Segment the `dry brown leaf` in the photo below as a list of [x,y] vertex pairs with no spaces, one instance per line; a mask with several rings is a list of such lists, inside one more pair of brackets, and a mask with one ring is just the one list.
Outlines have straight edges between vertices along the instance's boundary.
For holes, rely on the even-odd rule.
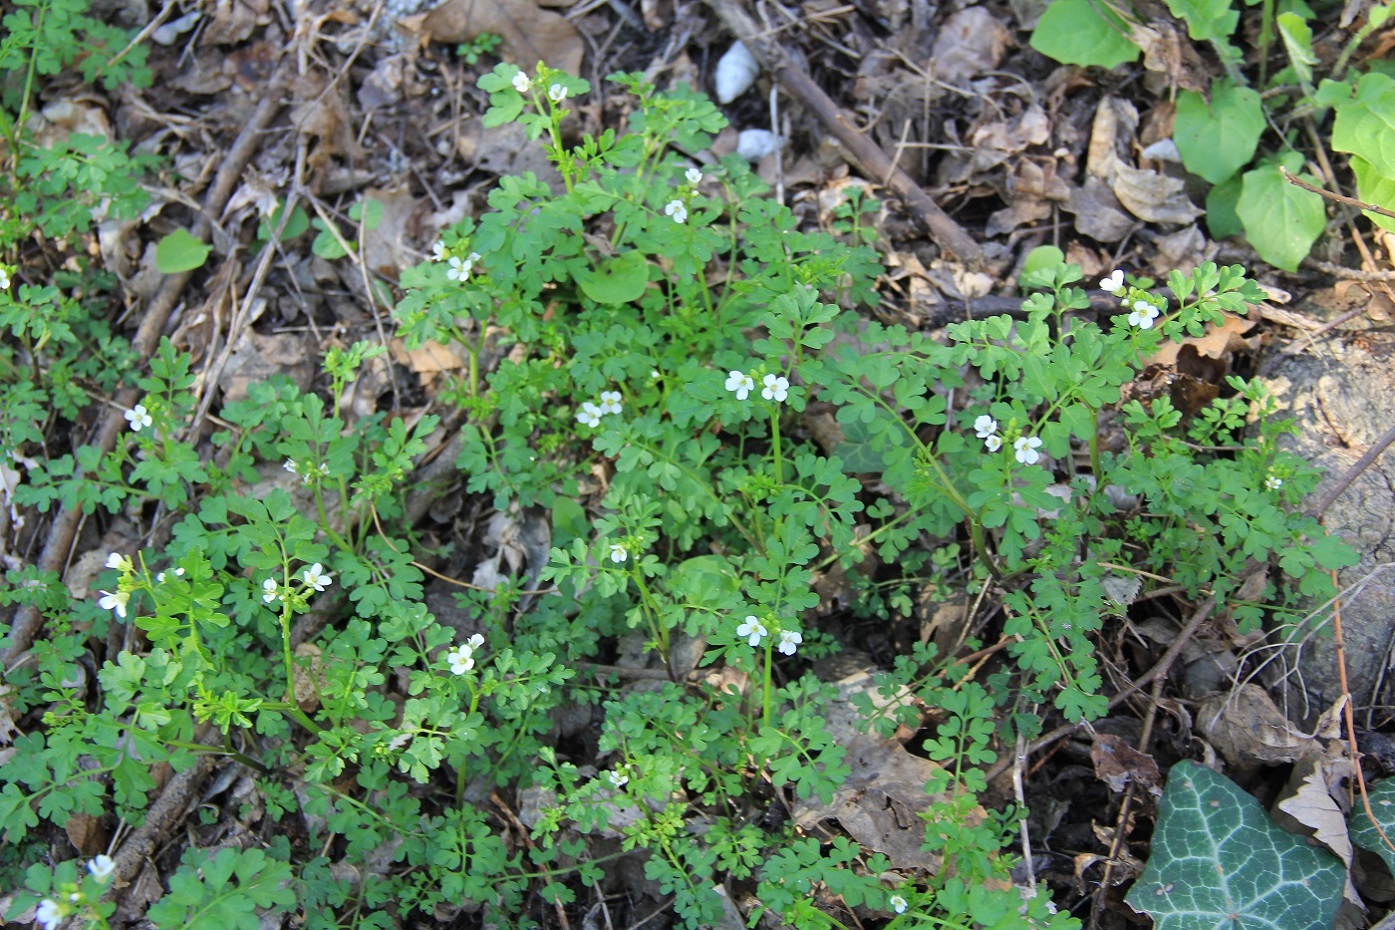
[[1223,324],[1208,326],[1206,334],[1200,337],[1188,337],[1179,343],[1166,342],[1154,356],[1147,360],[1147,364],[1171,368],[1176,365],[1179,353],[1186,346],[1191,345],[1199,355],[1214,359],[1223,359],[1228,353],[1249,348],[1248,343],[1241,336],[1255,325],[1254,320],[1226,313]]
[[1184,225],[1190,223],[1206,212],[1193,204],[1187,196],[1183,179],[1171,177],[1152,170],[1135,168],[1122,162],[1115,164],[1112,190],[1122,205],[1134,215],[1148,222]]
[[269,0],[215,0],[210,22],[202,33],[202,40],[205,44],[228,45],[237,44],[247,40],[256,27],[268,25],[271,21]]
[[321,691],[325,684],[324,674],[320,648],[312,643],[303,643],[296,647],[295,654],[297,660],[292,667],[294,700],[302,712],[311,713],[319,707]]
[[1065,207],[1066,211],[1075,215],[1075,228],[1080,233],[1101,242],[1119,242],[1134,229],[1138,222],[1120,209],[1119,201],[1100,177],[1088,176],[1083,187],[1072,190],[1069,203]]
[[1169,86],[1179,87],[1199,93],[1208,93],[1210,79],[1204,64],[1192,45],[1172,24],[1160,19],[1155,19],[1147,26],[1131,21],[1129,39],[1143,51],[1143,64],[1147,70],[1167,75]]
[[997,68],[1011,42],[1011,35],[994,14],[982,6],[970,6],[949,16],[939,30],[930,57],[932,74],[939,80],[952,84],[967,83],[970,79]]
[[348,114],[348,107],[339,85],[328,87],[325,78],[315,71],[301,76],[297,79],[296,98],[299,102],[291,110],[290,119],[297,132],[315,140],[307,162],[312,168],[322,168],[332,156],[339,155],[355,159],[362,158],[362,151],[351,128],[352,122]]
[[395,281],[401,271],[418,263],[421,258],[409,244],[422,201],[413,195],[405,183],[389,188],[382,189],[368,188],[363,191],[363,199],[377,201],[382,207],[380,220],[375,228],[365,230],[363,237],[364,256],[369,267],[374,271]]
[[[1295,765],[1283,794],[1276,806],[1275,819],[1280,825],[1311,837],[1342,860],[1349,873],[1353,865],[1354,849],[1347,826],[1346,814],[1331,793],[1331,787],[1352,775],[1351,763],[1338,748],[1337,753],[1311,752],[1302,757]],[[1348,874],[1345,892],[1348,900],[1359,908],[1363,906]]]
[[1119,164],[1121,154],[1127,150],[1139,122],[1138,111],[1130,102],[1114,97],[1105,97],[1097,106],[1092,124],[1090,140],[1086,154],[1087,175],[1113,181],[1115,167]]
[[263,335],[249,330],[244,332],[230,355],[219,380],[219,385],[223,390],[224,403],[245,399],[250,383],[265,380],[275,374],[284,374],[290,377],[302,391],[308,390],[315,374],[314,353],[306,334],[290,333]]
[[1096,776],[1115,792],[1122,792],[1131,780],[1155,798],[1161,795],[1161,775],[1156,762],[1151,755],[1138,751],[1119,736],[1097,732],[1091,748],[1091,756]]
[[1261,686],[1250,682],[1232,694],[1216,694],[1203,701],[1197,716],[1197,722],[1202,732],[1231,765],[1239,767],[1267,764],[1291,763],[1305,753],[1312,742],[1311,738],[1295,729]]
[[464,42],[483,33],[493,33],[501,36],[506,49],[520,66],[531,73],[539,61],[573,75],[579,74],[584,50],[583,40],[571,22],[560,14],[541,9],[534,0],[447,0],[430,12],[421,23],[422,32],[432,41],[451,43]]
[[71,814],[64,828],[69,840],[82,857],[91,857],[105,851],[107,847],[107,832],[96,817],[81,811],[76,811]]

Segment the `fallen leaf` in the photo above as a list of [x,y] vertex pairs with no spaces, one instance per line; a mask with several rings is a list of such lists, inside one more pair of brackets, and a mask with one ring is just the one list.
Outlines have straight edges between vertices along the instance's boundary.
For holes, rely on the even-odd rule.
[[263,381],[278,373],[288,375],[302,391],[308,390],[315,374],[314,351],[306,334],[286,333],[263,335],[247,329],[238,341],[229,357],[219,380],[224,403],[245,399],[250,383]]
[[1240,336],[1254,327],[1255,322],[1247,317],[1242,317],[1226,313],[1224,322],[1219,325],[1209,325],[1205,334],[1200,337],[1187,337],[1181,342],[1167,342],[1146,363],[1174,368],[1183,347],[1190,346],[1201,356],[1219,360],[1229,353],[1246,349],[1251,346]]
[[573,75],[579,74],[584,48],[581,36],[571,22],[560,14],[542,9],[532,0],[447,0],[430,12],[421,23],[422,32],[432,41],[447,43],[465,42],[483,33],[493,33],[502,37],[504,45],[518,64],[530,73],[539,61]]
[[[1353,772],[1350,762],[1338,748],[1337,753],[1309,752],[1296,763],[1276,808],[1275,819],[1280,825],[1311,837],[1338,857],[1350,871],[1353,865],[1354,850],[1347,824],[1347,815],[1332,794],[1329,786],[1349,778]],[[1345,892],[1348,900],[1358,907],[1364,907],[1348,875]]]
[[1156,762],[1151,755],[1138,751],[1122,738],[1112,734],[1097,732],[1091,748],[1091,756],[1096,776],[1115,792],[1123,792],[1131,780],[1155,798],[1161,797],[1161,775]]
[[1258,684],[1248,683],[1233,693],[1213,695],[1203,701],[1197,716],[1197,722],[1201,731],[1231,765],[1240,767],[1286,763],[1291,763],[1305,753],[1312,739],[1296,730],[1278,709],[1266,691]]
[[1148,222],[1185,225],[1190,223],[1206,212],[1192,203],[1186,193],[1186,181],[1151,170],[1135,168],[1120,161],[1115,167],[1112,190],[1122,205],[1134,215]]
[[997,68],[1011,42],[1011,36],[998,17],[982,6],[971,6],[950,15],[940,28],[930,56],[931,70],[936,78],[949,84],[963,84],[976,77]]
[[202,42],[206,44],[223,45],[233,45],[247,40],[256,27],[268,25],[271,21],[269,0],[215,0],[211,18],[202,34]]

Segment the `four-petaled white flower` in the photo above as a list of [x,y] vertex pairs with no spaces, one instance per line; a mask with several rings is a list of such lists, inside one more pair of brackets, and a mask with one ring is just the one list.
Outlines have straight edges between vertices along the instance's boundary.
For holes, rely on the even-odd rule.
[[476,633],[467,638],[467,644],[473,649],[478,649],[482,648],[485,642],[483,635]]
[[0,289],[8,289],[10,286],[10,278],[8,272],[4,269],[0,267]]
[[779,634],[780,641],[777,647],[780,652],[786,655],[794,655],[798,647],[802,642],[802,636],[798,631],[782,630]]
[[986,414],[977,417],[974,423],[974,427],[976,434],[979,438],[987,439],[997,432],[998,424],[994,418]]
[[726,389],[735,393],[738,400],[745,401],[755,386],[754,379],[742,372],[733,370],[724,384]]
[[989,452],[996,452],[1002,447],[1002,440],[1000,436],[996,435],[990,435],[984,438],[985,445]]
[[149,427],[153,425],[153,419],[143,404],[137,404],[131,409],[124,412],[124,416],[130,424],[131,431],[138,432],[143,428]]
[[104,883],[109,880],[115,869],[115,863],[113,859],[105,854],[100,854],[87,863],[87,869],[99,882]]
[[588,401],[582,404],[582,408],[576,415],[576,419],[582,424],[589,427],[597,427],[600,423],[600,419],[604,412],[599,406],[592,402]]
[[462,259],[456,256],[451,256],[448,261],[449,267],[447,274],[447,279],[463,283],[468,280],[474,264],[474,258],[468,258]]
[[625,786],[629,781],[629,776],[620,770],[613,770],[606,773],[607,779],[613,788],[619,789]]
[[297,464],[292,458],[287,458],[283,464],[283,469],[292,474],[299,474]]
[[1124,280],[1124,273],[1121,269],[1116,269],[1106,278],[1102,280],[1099,285],[1101,289],[1116,296],[1122,296],[1126,290],[1126,286]]
[[554,103],[560,103],[565,100],[568,94],[568,89],[559,83],[554,83],[548,89],[548,98]]
[[628,553],[625,547],[621,544],[610,544],[610,558],[613,563],[621,563],[626,561],[628,557]]
[[[163,584],[167,578],[167,573],[163,571],[156,574],[156,582]],[[182,567],[176,567],[172,573],[175,576],[183,576],[186,570]]]
[[111,552],[105,564],[107,568],[116,569],[124,573],[129,573],[133,571],[133,562],[131,558],[116,552]]
[[101,590],[103,597],[99,599],[99,606],[104,609],[114,610],[119,618],[125,619],[127,615],[127,607],[130,597],[130,592],[123,591],[111,592]]
[[1143,329],[1151,328],[1160,311],[1157,307],[1144,300],[1135,300],[1132,306],[1133,308],[1128,317],[1128,324]]
[[447,256],[445,245],[443,241],[437,240],[432,247],[432,256],[434,261],[439,262],[445,260]]
[[768,631],[754,615],[748,615],[743,623],[739,625],[736,631],[738,637],[745,637],[751,646],[758,646],[762,638],[767,635]]
[[36,920],[47,930],[55,930],[62,922],[65,916],[63,907],[53,900],[45,898],[40,903],[36,912]]
[[778,403],[785,401],[788,395],[789,381],[785,377],[768,374],[763,379],[762,397],[767,400],[772,400]]
[[1271,474],[1266,477],[1265,482],[1266,489],[1271,490],[1279,490],[1283,485],[1283,479]]
[[685,173],[685,177],[690,185],[695,186],[701,182],[703,175],[701,171],[695,167],[689,167]]
[[907,900],[900,894],[891,896],[888,900],[889,906],[898,914],[902,914],[907,910],[908,904]]
[[619,414],[622,410],[622,396],[620,392],[616,391],[605,391],[600,393],[600,401],[599,408],[603,414]]
[[271,578],[266,578],[263,583],[263,599],[265,603],[270,604],[276,602],[279,598],[279,587],[276,581]]
[[511,83],[515,90],[522,94],[527,93],[531,90],[532,84],[530,78],[520,70],[512,79]]
[[463,675],[474,667],[473,648],[468,643],[459,645],[454,649],[447,652],[447,659],[452,673],[458,676]]
[[1041,456],[1037,450],[1042,444],[1042,440],[1038,437],[1022,436],[1015,440],[1014,445],[1016,460],[1020,463],[1029,465],[1035,464]]
[[332,583],[332,576],[323,571],[323,566],[317,562],[303,572],[302,577],[304,582],[318,592],[323,592],[327,586]]
[[666,204],[664,210],[665,214],[673,218],[676,223],[681,224],[685,223],[688,217],[688,213],[686,208],[682,201],[675,199]]

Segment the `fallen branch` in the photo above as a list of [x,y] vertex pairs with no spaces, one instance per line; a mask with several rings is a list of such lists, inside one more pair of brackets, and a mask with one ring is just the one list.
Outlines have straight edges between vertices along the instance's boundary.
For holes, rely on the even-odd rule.
[[709,5],[759,62],[793,98],[813,112],[843,146],[869,178],[887,180],[890,187],[906,204],[938,244],[976,270],[985,263],[982,248],[969,234],[936,204],[932,198],[873,141],[853,127],[853,121],[784,51],[777,42],[763,37],[762,31],[738,4],[737,0],[707,0]]

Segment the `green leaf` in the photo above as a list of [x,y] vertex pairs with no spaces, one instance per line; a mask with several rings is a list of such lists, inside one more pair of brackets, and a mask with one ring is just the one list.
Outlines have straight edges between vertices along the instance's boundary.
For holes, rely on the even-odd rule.
[[1311,86],[1313,65],[1318,62],[1312,48],[1312,33],[1308,24],[1295,12],[1284,12],[1275,19],[1293,69],[1305,87]]
[[1337,150],[1360,156],[1372,165],[1384,177],[1395,177],[1395,81],[1383,74],[1372,73],[1362,77],[1357,86],[1356,99],[1337,107],[1332,132],[1332,147]]
[[1187,23],[1189,36],[1196,41],[1222,40],[1230,36],[1238,23],[1239,13],[1231,8],[1230,0],[1167,0],[1167,4],[1173,15]]
[[383,204],[379,201],[371,199],[366,199],[351,206],[348,213],[350,219],[356,223],[361,222],[366,230],[375,230],[380,223],[383,215]]
[[1249,930],[1331,930],[1346,879],[1342,864],[1330,853],[1275,825],[1256,800],[1224,776],[1185,760],[1172,768],[1164,794],[1147,866],[1124,900],[1136,910],[1154,918],[1156,930],[1215,930],[1242,927]]
[[1206,220],[1209,231],[1213,239],[1223,239],[1243,233],[1244,229],[1236,210],[1243,185],[1242,176],[1236,175],[1211,188],[1206,200]]
[[[1246,237],[1262,259],[1284,270],[1294,271],[1326,226],[1326,214],[1322,197],[1286,182],[1279,171],[1279,162],[1271,160],[1244,174],[1236,212],[1244,226]],[[1289,153],[1284,160],[1289,170],[1295,173],[1302,167],[1301,154]],[[1305,180],[1316,183],[1315,179],[1304,175]]]
[[194,270],[204,265],[211,248],[184,229],[180,228],[162,238],[157,247],[156,254],[156,269],[164,274],[176,274]]
[[[1357,156],[1352,156],[1350,160],[1351,167],[1357,181],[1359,200],[1389,209],[1395,210],[1395,179],[1380,174],[1369,162]],[[1388,217],[1365,210],[1364,215],[1378,225],[1388,230],[1395,231],[1395,218]]]
[[1220,184],[1232,176],[1251,160],[1266,125],[1260,95],[1252,89],[1235,85],[1228,80],[1221,80],[1214,85],[1210,105],[1201,95],[1191,91],[1183,91],[1178,96],[1173,137],[1187,169],[1213,184]]
[[1109,68],[1138,60],[1141,50],[1127,38],[1129,31],[1127,23],[1112,9],[1088,0],[1053,0],[1042,15],[1030,41],[1031,46],[1039,52],[1062,63]]
[[629,251],[609,260],[602,268],[597,270],[581,267],[574,272],[582,291],[597,303],[608,305],[626,304],[636,300],[644,293],[648,283],[649,268],[647,258],[639,251]]
[[1058,247],[1050,245],[1043,245],[1030,250],[1023,264],[1021,276],[1021,286],[1026,287],[1037,286],[1026,282],[1028,277],[1052,270],[1058,265],[1064,263],[1065,255]]
[[1395,853],[1381,836],[1381,830],[1391,842],[1395,842],[1395,778],[1386,778],[1372,786],[1368,792],[1370,808],[1379,824],[1379,830],[1367,814],[1364,804],[1356,804],[1348,820],[1349,831],[1353,844],[1381,856],[1390,870],[1395,873]]

